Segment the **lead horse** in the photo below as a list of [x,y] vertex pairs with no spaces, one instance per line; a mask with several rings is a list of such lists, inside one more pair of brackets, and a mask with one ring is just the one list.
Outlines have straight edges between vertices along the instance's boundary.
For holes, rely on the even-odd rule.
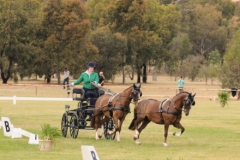
[[[188,116],[192,105],[196,105],[195,104],[194,98],[196,94],[192,95],[192,93],[184,92],[180,92],[172,98],[171,99],[167,99],[161,102],[153,99],[147,99],[140,102],[138,104],[134,109],[134,117],[129,127],[130,130],[135,130],[134,140],[136,144],[141,144],[139,140],[139,137],[141,132],[151,121],[157,124],[163,124],[164,126],[164,141],[163,145],[168,147],[167,141],[168,131],[169,125],[173,125],[175,127],[182,130],[180,131],[182,132],[178,133],[174,132],[173,135],[175,136],[179,136],[184,132],[185,128],[181,125],[180,121],[182,117],[182,109],[187,117]],[[140,127],[138,129],[138,124],[142,123]]]
[[[115,129],[115,130],[108,134],[112,135],[116,133],[118,142],[120,141],[120,137],[121,127],[124,120],[126,116],[130,111],[130,103],[133,99],[135,105],[137,104],[142,94],[141,89],[140,91],[141,84],[137,87],[134,83],[132,86],[126,89],[121,93],[111,95],[109,94],[105,94],[98,98],[95,104],[95,107],[93,117],[91,121],[91,127],[95,129],[96,133],[95,138],[98,139],[102,137],[103,129],[102,125],[106,122],[110,120],[110,118],[112,118],[114,123]],[[98,133],[98,128],[102,128],[102,130],[99,135]]]

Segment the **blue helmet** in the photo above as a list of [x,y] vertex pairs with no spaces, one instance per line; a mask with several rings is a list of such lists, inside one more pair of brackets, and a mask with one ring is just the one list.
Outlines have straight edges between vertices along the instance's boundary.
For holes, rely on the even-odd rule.
[[95,65],[94,62],[89,62],[87,67],[93,67],[94,69]]

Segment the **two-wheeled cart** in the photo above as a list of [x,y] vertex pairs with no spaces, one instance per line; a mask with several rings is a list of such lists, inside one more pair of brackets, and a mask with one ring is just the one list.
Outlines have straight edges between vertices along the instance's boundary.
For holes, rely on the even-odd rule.
[[[69,105],[65,105],[65,112],[62,116],[61,124],[61,128],[62,136],[66,138],[68,130],[69,127],[70,132],[70,136],[75,139],[76,139],[78,135],[79,129],[92,130],[94,129],[87,123],[91,121],[91,120],[95,107],[95,103],[97,99],[98,98],[85,98],[85,93],[84,89],[80,88],[73,88],[72,93],[72,97],[74,101],[78,101],[77,107],[76,108],[71,110]],[[108,139],[112,140],[115,138],[115,134],[109,134],[109,131],[113,131],[114,129],[114,124],[112,119],[110,119],[110,121],[104,123],[103,127],[104,131],[104,135],[106,139]],[[99,97],[104,94],[105,94],[105,91],[101,89],[98,90],[99,96],[97,97]],[[68,93],[70,89],[68,87]]]

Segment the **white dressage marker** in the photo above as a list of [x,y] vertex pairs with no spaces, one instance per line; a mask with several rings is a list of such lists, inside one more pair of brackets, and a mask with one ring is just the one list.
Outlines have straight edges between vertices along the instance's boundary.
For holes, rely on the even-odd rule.
[[1,117],[2,123],[4,134],[4,136],[11,137],[12,136],[13,128],[14,128],[10,121],[11,120],[7,117]]
[[11,138],[22,138],[22,136],[19,132],[20,128],[13,128],[13,132],[12,133]]
[[35,134],[31,134],[30,139],[29,137],[29,142],[27,143],[32,144],[39,144],[39,136]]
[[0,122],[3,128],[4,132],[4,136],[10,137],[13,138],[22,138],[22,136],[25,136],[29,138],[29,142],[27,143],[32,144],[39,144],[39,140],[38,135],[36,135],[27,131],[24,130],[20,128],[14,128],[14,127],[11,123],[9,118],[7,117],[1,117],[2,122],[1,120]]
[[82,154],[83,160],[100,160],[96,151],[94,147],[95,146],[86,146],[82,145],[81,147],[82,151]]
[[31,133],[22,129],[20,129],[19,132],[20,134],[26,137],[30,138],[33,133]]
[[29,138],[29,142],[27,143],[32,144],[39,144],[39,140],[38,135],[32,133],[22,129],[19,129],[18,131],[20,134]]

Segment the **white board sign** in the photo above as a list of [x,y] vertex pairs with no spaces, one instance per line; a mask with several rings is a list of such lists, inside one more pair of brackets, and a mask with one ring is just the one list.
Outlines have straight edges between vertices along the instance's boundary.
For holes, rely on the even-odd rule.
[[13,126],[11,123],[9,118],[7,117],[1,117],[3,130],[4,132],[4,136],[11,137],[12,136]]
[[82,156],[83,160],[100,160],[100,158],[99,158],[97,153],[94,147],[95,146],[86,146],[82,145],[81,147],[82,151]]

